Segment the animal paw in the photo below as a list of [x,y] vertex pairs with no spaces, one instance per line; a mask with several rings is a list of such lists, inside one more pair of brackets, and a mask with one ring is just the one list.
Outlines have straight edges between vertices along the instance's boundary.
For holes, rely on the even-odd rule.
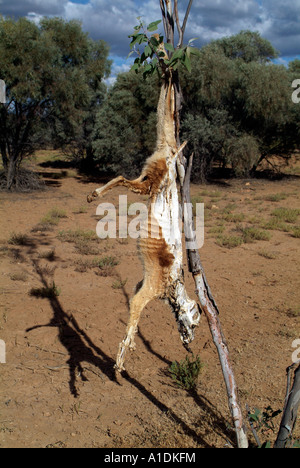
[[98,196],[97,192],[95,190],[93,193],[87,196],[87,200],[89,204],[90,203],[94,201]]
[[131,342],[129,346],[130,351],[135,351],[136,350],[136,346],[135,342]]
[[117,362],[114,366],[114,369],[118,372],[120,373],[126,370],[123,364],[122,365],[118,365]]

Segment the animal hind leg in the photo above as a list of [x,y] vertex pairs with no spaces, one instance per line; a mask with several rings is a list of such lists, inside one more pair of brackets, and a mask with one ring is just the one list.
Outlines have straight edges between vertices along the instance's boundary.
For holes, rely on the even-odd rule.
[[158,293],[153,289],[153,283],[151,286],[150,281],[145,281],[134,297],[132,299],[130,305],[130,316],[126,331],[125,339],[120,343],[119,350],[117,356],[116,362],[115,369],[119,371],[125,370],[124,365],[125,356],[127,349],[135,350],[135,337],[137,329],[141,314],[146,305],[153,299],[157,297]]

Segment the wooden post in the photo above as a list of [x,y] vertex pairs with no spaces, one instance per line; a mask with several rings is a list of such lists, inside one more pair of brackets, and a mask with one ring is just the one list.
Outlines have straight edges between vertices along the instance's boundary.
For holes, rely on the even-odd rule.
[[[274,448],[287,448],[288,445],[292,437],[293,432],[297,418],[297,414],[300,402],[300,360],[291,366],[287,370],[287,390],[286,395],[285,406],[281,423],[278,435],[275,443]],[[296,367],[297,367],[294,373],[294,380],[293,387],[290,389],[291,373]]]
[[[217,348],[228,395],[229,403],[229,407],[233,418],[236,431],[237,441],[238,448],[248,448],[248,440],[244,428],[242,412],[240,408],[238,397],[238,391],[235,380],[232,366],[230,360],[228,347],[224,336],[219,318],[219,312],[207,282],[200,258],[198,249],[187,250],[190,271],[193,275],[196,287],[196,291],[200,302],[202,311],[204,312],[208,321],[213,340]],[[195,232],[192,212],[185,209],[186,204],[191,203],[190,196],[190,180],[193,156],[191,157],[186,170],[186,160],[182,151],[177,160],[177,172],[181,187],[182,207],[184,215],[185,235],[189,242],[197,242],[193,237]],[[179,41],[177,45],[177,49],[181,48],[183,44],[183,40],[189,14],[194,0],[190,0],[186,12],[182,27],[180,23],[178,9],[178,0],[174,0],[174,7],[172,7],[172,0],[160,0],[160,4],[166,37],[167,42],[172,44],[175,48],[174,39],[174,29],[176,24],[179,36]],[[180,147],[180,113],[183,99],[179,79],[178,71],[172,71],[172,79],[175,95],[175,111],[174,118],[175,136],[177,143],[177,147]]]
[[[238,448],[248,448],[248,441],[243,421],[243,417],[239,402],[238,393],[238,389],[235,380],[234,373],[230,358],[229,351],[222,329],[219,317],[219,310],[207,282],[198,249],[187,250],[190,271],[193,275],[196,287],[196,291],[203,311],[207,319],[213,340],[218,352],[227,391],[229,406],[235,426],[237,441]],[[182,201],[183,205],[191,202],[190,195],[190,180],[193,158],[191,155],[186,172],[183,186],[181,188]],[[189,219],[184,218],[186,240],[196,242],[193,216],[191,212]],[[183,211],[187,214],[187,210]]]

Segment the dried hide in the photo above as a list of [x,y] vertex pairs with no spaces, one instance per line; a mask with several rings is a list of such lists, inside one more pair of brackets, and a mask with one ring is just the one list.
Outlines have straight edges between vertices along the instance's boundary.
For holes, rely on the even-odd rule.
[[140,178],[130,181],[121,176],[111,181],[103,187],[96,190],[93,194],[88,196],[89,203],[116,186],[124,186],[134,192],[149,196],[151,208],[148,216],[147,231],[139,241],[139,248],[144,267],[144,277],[130,303],[130,317],[124,340],[120,344],[116,362],[116,369],[120,371],[124,370],[124,359],[127,348],[135,349],[134,339],[142,310],[152,299],[160,298],[168,301],[175,315],[182,342],[186,347],[194,338],[194,328],[198,325],[200,318],[199,309],[197,303],[189,298],[184,284],[183,267],[182,234],[182,223],[180,215],[180,207],[176,182],[177,178],[177,172],[176,165],[178,156],[184,147],[186,143],[177,149],[175,134],[174,113],[174,90],[171,82],[162,86],[158,107],[157,140],[156,151],[146,162]]

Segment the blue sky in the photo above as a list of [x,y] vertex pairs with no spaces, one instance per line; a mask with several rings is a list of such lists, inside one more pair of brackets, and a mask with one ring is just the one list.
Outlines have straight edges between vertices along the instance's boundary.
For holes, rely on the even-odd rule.
[[[200,47],[210,41],[235,34],[244,29],[259,31],[262,36],[271,41],[273,45],[280,53],[279,63],[287,64],[289,60],[296,57],[300,58],[300,0],[194,0],[185,36],[186,41],[194,37],[200,38],[195,44]],[[114,61],[113,74],[129,69],[130,63],[126,60],[129,50],[129,41],[128,37],[137,23],[137,17],[142,16],[145,21],[149,23],[161,18],[159,0],[13,0],[0,0],[0,14],[14,16],[25,16],[37,22],[41,16],[60,16],[68,20],[73,19],[81,20],[84,31],[88,32],[93,39],[105,39],[111,46],[111,57]],[[180,14],[182,19],[189,0],[179,0]]]

